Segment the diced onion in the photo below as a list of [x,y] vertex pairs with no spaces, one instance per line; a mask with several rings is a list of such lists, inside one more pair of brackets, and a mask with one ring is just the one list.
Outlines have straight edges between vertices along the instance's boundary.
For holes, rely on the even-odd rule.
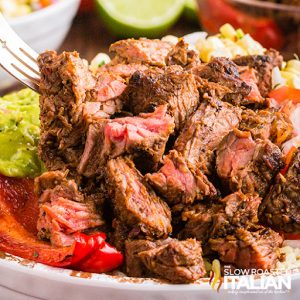
[[110,62],[110,57],[105,53],[98,53],[93,59],[90,64],[90,69],[93,71],[97,70],[100,67]]
[[164,36],[161,40],[165,42],[168,42],[175,45],[175,43],[176,45],[178,41],[178,37],[171,35],[166,35],[168,36]]

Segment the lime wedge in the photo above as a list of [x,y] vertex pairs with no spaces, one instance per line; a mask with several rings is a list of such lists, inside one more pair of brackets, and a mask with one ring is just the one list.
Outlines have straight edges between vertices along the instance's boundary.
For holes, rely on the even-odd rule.
[[197,0],[185,0],[184,15],[184,17],[188,20],[192,22],[198,22],[197,9]]
[[185,0],[105,0],[97,0],[96,2],[101,18],[107,27],[115,34],[121,37],[158,37],[171,26],[175,23],[183,11]]

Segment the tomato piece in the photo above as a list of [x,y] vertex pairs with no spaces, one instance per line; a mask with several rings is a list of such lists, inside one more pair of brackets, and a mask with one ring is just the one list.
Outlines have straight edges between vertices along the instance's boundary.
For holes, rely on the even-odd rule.
[[296,89],[291,87],[283,86],[273,90],[269,93],[269,97],[274,99],[280,104],[286,101],[286,100],[290,100],[295,104],[300,103],[300,89]]
[[[230,23],[234,28],[241,28],[244,32],[248,33],[265,47],[279,49],[283,47],[285,42],[283,33],[276,23],[272,18],[262,17],[255,17],[239,10],[230,4],[223,0],[208,0],[206,1],[199,1],[200,5],[200,13],[201,21],[205,29],[210,33],[218,33],[221,26],[226,23]],[[201,10],[203,13],[201,16]]]

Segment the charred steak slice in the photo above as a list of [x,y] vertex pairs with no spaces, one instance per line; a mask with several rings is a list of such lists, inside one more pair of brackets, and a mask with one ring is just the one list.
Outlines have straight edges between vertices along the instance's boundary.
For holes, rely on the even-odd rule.
[[139,40],[133,39],[121,40],[111,45],[109,51],[115,54],[116,56],[114,59],[115,61],[127,63],[141,63],[150,65],[155,66],[161,66],[165,65],[165,59],[172,47],[170,43],[166,42],[156,39],[152,40],[143,38],[137,39]]
[[186,238],[193,237],[205,244],[210,237],[222,237],[233,233],[239,227],[248,228],[258,223],[258,208],[261,202],[261,198],[256,194],[244,194],[241,192],[235,192],[216,202],[213,202],[197,204],[191,207],[186,207],[184,212],[182,214],[183,221],[187,221],[184,228],[179,235],[182,238]]
[[188,121],[175,143],[175,149],[185,158],[187,162],[195,167],[199,167],[205,174],[210,174],[213,168],[212,165],[214,158],[214,152],[217,148],[222,140],[234,127],[238,126],[240,120],[241,112],[239,108],[235,107],[228,103],[213,99],[208,98],[205,102],[201,103],[198,109]]
[[156,237],[160,238],[167,237],[171,230],[171,213],[167,204],[158,197],[147,183],[145,183],[142,176],[129,159],[120,157],[108,161],[107,172],[108,194],[112,197],[116,218],[122,222],[126,226],[136,231],[137,235],[141,234],[146,236],[155,238]]
[[102,217],[96,212],[95,203],[87,199],[78,189],[78,187],[74,180],[68,180],[66,177],[66,173],[59,171],[50,171],[52,172],[47,172],[35,179],[36,192],[39,196],[40,208],[40,213],[37,225],[38,233],[39,237],[43,239],[50,239],[53,246],[68,246],[72,244],[74,240],[72,234],[76,232],[100,226],[104,224]]
[[156,108],[153,113],[145,113],[138,116],[119,118],[108,120],[103,119],[90,125],[87,136],[85,148],[78,167],[78,172],[88,177],[101,174],[101,170],[109,158],[114,158],[125,153],[130,153],[134,156],[143,155],[144,159],[150,164],[157,164],[160,160],[164,152],[166,143],[174,128],[174,119],[167,114],[167,106],[163,105]]
[[89,70],[87,65],[79,56],[77,52],[65,52],[59,55],[55,52],[51,51],[47,51],[39,56],[38,62],[41,72],[41,76],[40,93],[41,91],[40,104],[41,136],[39,144],[39,155],[44,162],[48,170],[76,168],[84,147],[86,132],[88,125],[92,122],[94,118],[108,118],[113,114],[121,110],[122,104],[118,97],[120,96],[126,87],[125,81],[121,77],[104,72],[98,74],[96,79]]
[[237,268],[250,269],[252,268],[265,269],[263,270],[275,268],[278,257],[278,249],[281,245],[283,240],[279,234],[269,228],[267,228],[260,226],[247,230],[239,227],[233,235],[229,235],[223,238],[212,238],[209,240],[209,244],[212,250],[216,251],[219,255],[221,260],[226,263],[234,264]]
[[244,98],[250,94],[252,87],[240,78],[237,66],[229,59],[225,58],[217,57],[219,58],[213,58],[210,62],[206,64],[193,69],[193,73],[201,78],[220,85],[226,87],[229,92],[224,94],[223,100],[230,102],[236,105],[243,105],[248,104],[248,100],[244,102]]
[[282,154],[279,148],[268,140],[262,140],[258,139],[254,141],[249,132],[243,132],[236,129],[231,132],[227,137],[225,137],[217,151],[217,157],[216,162],[218,175],[223,181],[228,183],[229,190],[234,191],[240,190],[246,193],[258,192],[261,197],[264,197],[268,191],[273,179],[284,165],[282,159]]
[[126,101],[129,107],[129,110],[136,114],[143,112],[153,111],[156,106],[164,104],[168,104],[168,113],[174,117],[176,128],[177,130],[181,129],[199,104],[199,95],[195,79],[193,75],[182,72],[182,68],[178,66],[172,66],[164,69],[152,69],[142,72],[138,71],[132,75],[125,93]]
[[194,68],[201,64],[200,60],[199,55],[196,51],[188,49],[188,44],[185,43],[183,39],[180,39],[176,45],[174,45],[172,49],[168,54],[166,58],[166,65],[170,66],[171,65],[179,65],[183,67],[184,69],[189,70]]
[[201,200],[206,197],[212,198],[212,197],[216,196],[217,192],[215,188],[201,171],[201,170],[192,167],[176,150],[172,150],[168,155],[164,157],[163,165],[157,173],[147,174],[145,178],[154,188],[170,205],[174,205],[180,203],[186,204],[195,202],[193,200]]
[[298,149],[295,154],[285,175],[277,178],[277,183],[272,187],[270,192],[263,201],[260,207],[260,219],[268,226],[272,227],[273,229],[290,233],[300,233],[300,149]]
[[173,283],[186,283],[193,282],[205,275],[206,273],[202,256],[202,251],[200,243],[193,239],[181,241],[174,239],[169,239],[162,241],[150,242],[146,240],[126,241],[126,254],[127,270],[130,276],[134,276],[142,274],[149,274],[147,275],[165,279]]
[[164,240],[157,240],[153,241],[141,239],[137,240],[131,240],[129,239],[125,241],[125,248],[126,272],[129,276],[134,277],[139,277],[144,278],[153,276],[150,270],[146,268],[139,255],[139,253],[145,251],[159,247],[168,243],[173,239],[168,238]]
[[70,53],[65,52],[59,55],[51,50],[40,55],[38,61],[41,73],[40,93],[41,91],[40,104],[41,135],[39,145],[39,154],[46,166],[48,170],[62,169],[76,165],[83,149],[84,123],[82,115],[83,108],[82,104],[86,101],[87,93],[94,88],[95,80],[89,72],[87,67],[76,52]]
[[239,66],[247,66],[253,68],[257,71],[258,81],[258,87],[260,92],[263,97],[267,97],[269,92],[272,88],[272,69],[277,66],[278,67],[282,66],[283,58],[276,50],[269,50],[263,55],[255,55],[243,56],[235,58],[233,62]]
[[277,111],[273,109],[268,109],[258,110],[254,111],[250,109],[245,109],[242,114],[242,120],[240,124],[239,129],[243,131],[250,131],[253,139],[268,139],[275,144],[279,146],[283,144],[287,140],[289,140],[292,136],[293,131],[293,127],[291,122],[287,116],[283,112]]

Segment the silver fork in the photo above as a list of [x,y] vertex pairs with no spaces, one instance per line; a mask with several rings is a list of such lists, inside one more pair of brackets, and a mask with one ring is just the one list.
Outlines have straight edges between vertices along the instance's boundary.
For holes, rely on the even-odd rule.
[[0,12],[0,64],[5,70],[22,83],[32,89],[38,92],[39,91],[40,73],[37,63],[38,54],[32,49],[13,31],[5,20],[2,14]]

